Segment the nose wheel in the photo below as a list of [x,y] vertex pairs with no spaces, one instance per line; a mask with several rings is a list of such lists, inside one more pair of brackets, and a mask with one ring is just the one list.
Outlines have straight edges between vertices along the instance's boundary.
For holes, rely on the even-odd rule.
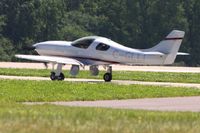
[[61,72],[59,76],[56,76],[55,72],[51,72],[50,79],[54,81],[55,80],[59,80],[60,81],[64,80],[64,77],[65,79],[63,72],[62,74]]
[[61,81],[65,79],[63,78],[65,78],[63,73],[62,72],[62,65],[64,64],[59,64],[57,65],[57,69],[54,73],[54,65],[56,64],[53,64],[52,71],[50,77],[50,79],[54,81],[54,80],[58,80]]
[[103,78],[105,82],[110,82],[112,79],[112,66],[108,66],[107,71],[108,72],[104,74]]
[[56,80],[57,79],[55,75],[55,72],[51,72],[50,79],[52,80]]

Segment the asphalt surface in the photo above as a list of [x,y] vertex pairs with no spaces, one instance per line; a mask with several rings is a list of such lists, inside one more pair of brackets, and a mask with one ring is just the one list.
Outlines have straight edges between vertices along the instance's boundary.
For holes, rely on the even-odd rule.
[[63,106],[82,107],[101,107],[105,108],[124,109],[144,110],[164,111],[172,111],[191,112],[200,112],[200,97],[177,97],[173,98],[152,98],[140,99],[120,100],[114,100],[94,101],[83,101],[63,102],[27,102],[23,104],[31,105],[35,105],[50,104]]
[[[200,67],[183,67],[165,66],[131,66],[117,65],[113,65],[113,71],[142,71],[159,72],[185,72],[196,73],[200,73]],[[35,69],[45,69],[45,67],[43,63],[29,63],[11,62],[0,62],[0,68],[18,68]],[[65,70],[69,70],[71,66],[70,65],[66,65],[62,68]],[[48,63],[48,68],[51,69],[51,65],[49,64]],[[104,70],[104,68],[102,67],[100,67],[100,70]],[[87,70],[89,69],[86,65],[85,69]]]
[[[180,87],[197,88],[199,88],[200,90],[200,84],[184,83],[179,83],[163,82],[150,82],[136,81],[120,80],[112,80],[111,84],[112,83],[122,85],[130,85],[135,84],[146,85],[161,86],[165,86]],[[50,78],[46,77],[35,77],[19,76],[12,76],[0,75],[0,79],[9,79],[26,80],[45,80],[50,81]],[[66,78],[65,81],[74,82],[84,82],[99,83],[104,82],[104,80],[94,79],[84,79],[70,78]]]

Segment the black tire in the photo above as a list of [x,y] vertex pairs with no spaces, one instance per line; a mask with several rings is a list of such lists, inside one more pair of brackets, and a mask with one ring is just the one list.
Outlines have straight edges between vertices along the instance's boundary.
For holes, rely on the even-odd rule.
[[54,81],[55,80],[58,78],[55,76],[55,72],[51,72],[50,79]]
[[99,75],[99,69],[95,66],[90,66],[90,72],[92,76],[96,76]]
[[65,77],[63,73],[59,73],[61,74],[56,78],[61,81],[65,79]]
[[112,79],[112,74],[108,73],[105,73],[103,78],[104,78],[105,83],[106,82],[110,82]]

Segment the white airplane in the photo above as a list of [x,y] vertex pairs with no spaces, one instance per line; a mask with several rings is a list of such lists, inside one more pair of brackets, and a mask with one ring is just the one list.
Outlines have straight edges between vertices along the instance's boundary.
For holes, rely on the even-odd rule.
[[[89,66],[91,74],[95,76],[98,75],[99,71],[98,67],[103,66],[107,71],[103,77],[106,82],[110,82],[112,79],[112,64],[135,65],[166,65],[171,64],[174,62],[177,55],[189,55],[186,53],[178,53],[179,49],[185,33],[184,31],[173,30],[168,36],[157,45],[149,49],[134,49],[126,47],[115,42],[109,39],[103,37],[95,36],[84,37],[74,41],[73,42],[69,41],[49,41],[37,43],[33,45],[34,49],[36,50],[39,55],[14,55],[18,58],[26,59],[31,60],[49,63],[52,63],[52,71],[50,76],[51,80],[64,80],[64,75],[62,72],[62,67],[67,64],[72,66],[70,72],[70,74],[74,76],[78,74],[80,67]],[[54,71],[54,67],[57,63],[57,69]]]

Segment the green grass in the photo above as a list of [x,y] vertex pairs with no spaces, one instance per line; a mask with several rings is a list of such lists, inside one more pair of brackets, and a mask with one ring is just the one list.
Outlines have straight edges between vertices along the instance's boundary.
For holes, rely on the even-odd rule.
[[[160,72],[140,72],[122,71],[113,71],[113,79],[120,80],[128,80],[147,81],[168,82],[172,82],[189,83],[200,83],[200,73],[178,73]],[[50,73],[50,70],[42,69],[14,69],[4,68],[0,68],[0,75],[6,75],[25,76],[36,76],[49,77]],[[79,76],[78,74],[77,78],[89,78],[102,79],[103,75],[106,72],[100,72],[100,75],[98,76],[90,76],[90,75],[89,71],[80,71]],[[66,71],[64,71],[66,79],[67,78],[73,78],[69,75],[69,71],[64,70]]]
[[76,108],[56,106],[50,105],[32,106],[5,104],[1,104],[0,113],[0,132],[3,133],[15,132],[18,133],[32,133],[45,132],[52,133],[56,132],[63,133],[69,132],[70,133],[108,133],[199,133],[200,129],[200,113],[191,113],[187,112],[183,113],[173,112],[164,112],[142,111],[123,110],[96,108]]
[[155,86],[133,85],[120,85],[109,83],[79,83],[63,82],[55,81],[57,82],[47,81],[34,81],[14,80],[0,80],[0,100],[3,101],[62,101],[85,100],[99,100],[120,99],[143,98],[164,97],[187,96],[200,96],[200,89],[196,89],[180,87],[167,87]]
[[165,112],[125,110],[98,108],[69,107],[50,105],[37,105],[33,106],[20,104],[19,102],[28,101],[62,101],[83,100],[124,99],[135,98],[158,97],[187,96],[193,96],[200,95],[200,90],[198,89],[175,87],[174,88],[170,87],[146,86],[140,85],[118,85],[110,83],[81,83],[42,81],[7,80],[0,80],[0,133],[10,133],[14,132],[19,133],[33,133],[44,132],[53,133],[55,132],[64,133],[68,132],[73,133],[79,132],[84,133],[92,132],[99,133],[147,133],[198,133],[200,130],[200,113],[184,112]]

